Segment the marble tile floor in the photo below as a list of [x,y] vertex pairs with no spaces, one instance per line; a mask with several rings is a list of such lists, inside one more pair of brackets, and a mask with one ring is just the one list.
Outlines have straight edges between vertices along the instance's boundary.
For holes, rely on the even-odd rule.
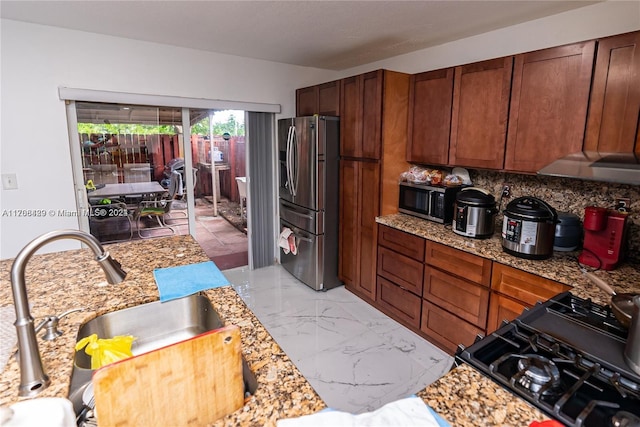
[[406,397],[422,389],[439,378],[451,368],[454,359],[427,341],[369,305],[341,286],[325,292],[317,292],[297,280],[279,265],[252,270],[242,267],[223,271],[237,292],[287,354],[329,407],[352,413],[360,413],[374,410],[389,402]]

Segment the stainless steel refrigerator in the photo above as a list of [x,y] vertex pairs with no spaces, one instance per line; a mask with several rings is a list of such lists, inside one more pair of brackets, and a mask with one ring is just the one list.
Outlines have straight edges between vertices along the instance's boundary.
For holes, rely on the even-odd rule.
[[297,248],[297,254],[280,249],[280,260],[285,269],[307,285],[316,290],[326,290],[342,284],[338,279],[338,268],[339,136],[339,121],[338,117],[320,116],[282,119],[278,121],[279,193],[280,231],[286,227],[292,230]]

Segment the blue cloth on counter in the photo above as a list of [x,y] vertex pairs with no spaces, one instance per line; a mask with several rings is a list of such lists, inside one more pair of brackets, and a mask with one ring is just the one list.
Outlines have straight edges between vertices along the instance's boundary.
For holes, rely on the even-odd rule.
[[407,398],[388,403],[375,411],[361,414],[352,414],[327,408],[316,413],[295,418],[277,420],[278,427],[381,427],[449,427],[451,426],[421,399],[414,395]]
[[230,282],[212,261],[205,262],[181,266],[165,268],[154,269],[153,273],[160,295],[160,301],[166,301],[184,297],[205,290],[230,285]]

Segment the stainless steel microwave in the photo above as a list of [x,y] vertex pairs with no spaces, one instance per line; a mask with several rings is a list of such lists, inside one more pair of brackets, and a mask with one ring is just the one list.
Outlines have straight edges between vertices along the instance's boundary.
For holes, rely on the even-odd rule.
[[452,222],[456,195],[462,188],[461,186],[451,187],[435,186],[424,184],[417,184],[406,182],[401,182],[399,196],[399,212],[404,213],[440,223],[447,224]]

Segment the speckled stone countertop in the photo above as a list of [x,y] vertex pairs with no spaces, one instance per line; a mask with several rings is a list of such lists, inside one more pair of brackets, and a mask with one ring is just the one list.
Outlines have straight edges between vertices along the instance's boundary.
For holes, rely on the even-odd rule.
[[[494,261],[568,285],[573,287],[572,293],[582,298],[590,298],[596,303],[605,305],[609,303],[610,297],[590,282],[583,274],[578,264],[577,259],[579,252],[554,252],[552,257],[546,260],[530,260],[521,258],[508,254],[502,250],[500,233],[500,229],[496,225],[496,231],[490,239],[474,239],[458,235],[451,230],[451,225],[447,226],[408,215],[402,214],[393,214],[376,218],[377,222],[388,226],[489,259]],[[596,271],[595,274],[605,280],[619,293],[628,292],[640,292],[640,265],[623,263],[613,271]]]
[[485,427],[489,426],[514,427],[526,427],[533,421],[541,421],[551,419],[540,411],[489,379],[469,365],[462,364],[417,394],[421,398],[454,427]]
[[[120,262],[128,274],[124,283],[108,286],[91,250],[76,250],[49,254],[35,255],[27,265],[26,274],[27,290],[32,309],[31,314],[37,321],[47,315],[61,313],[71,308],[82,307],[84,311],[72,314],[60,321],[60,328],[65,334],[51,342],[37,339],[46,371],[51,379],[51,385],[37,397],[67,397],[74,352],[75,336],[80,325],[101,314],[157,300],[159,296],[152,273],[153,269],[201,262],[209,260],[199,245],[189,235],[107,245],[105,249]],[[324,403],[291,361],[230,285],[204,292],[226,323],[238,325],[241,330],[243,356],[256,376],[259,385],[254,395],[247,399],[243,408],[217,421],[215,426],[274,426],[277,419],[294,417],[315,412],[326,407]],[[21,400],[17,394],[20,375],[16,359],[13,355],[2,372],[0,380],[0,407]],[[10,282],[10,271],[13,260],[2,260],[0,264],[0,307],[13,304]]]
[[[491,380],[470,366],[462,364],[417,394],[421,398],[452,425],[467,427],[494,426],[527,426],[534,420],[540,421],[550,419],[546,415]],[[402,214],[394,214],[376,218],[379,223],[507,265],[553,280],[572,286],[572,293],[583,298],[590,298],[595,302],[601,304],[609,304],[609,297],[588,281],[583,275],[577,263],[578,252],[555,252],[549,260],[527,260],[510,255],[502,251],[500,234],[498,230],[492,238],[484,240],[472,239],[455,234],[450,227]],[[596,274],[612,285],[617,292],[640,292],[640,266],[623,264],[615,270],[609,272],[597,270]]]

